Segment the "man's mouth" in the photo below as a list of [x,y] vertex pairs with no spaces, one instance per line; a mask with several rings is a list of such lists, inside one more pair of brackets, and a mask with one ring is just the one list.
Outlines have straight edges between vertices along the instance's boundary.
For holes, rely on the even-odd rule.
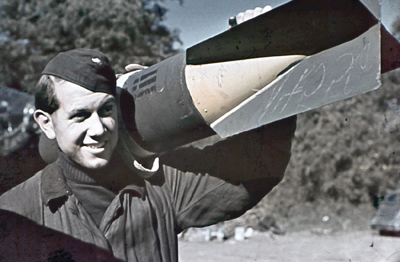
[[85,145],[91,149],[100,149],[104,148],[105,142],[99,142],[101,143],[89,144]]

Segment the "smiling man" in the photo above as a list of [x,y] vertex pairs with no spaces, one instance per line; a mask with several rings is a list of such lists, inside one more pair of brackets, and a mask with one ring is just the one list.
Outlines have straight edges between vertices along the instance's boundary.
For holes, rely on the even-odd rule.
[[[60,53],[48,63],[37,86],[35,119],[46,136],[57,141],[59,149],[58,159],[28,180],[0,196],[0,209],[22,216],[47,229],[62,233],[82,243],[66,250],[65,240],[59,240],[63,249],[75,259],[91,256],[94,249],[88,249],[86,245],[90,245],[102,251],[108,252],[118,259],[126,261],[178,261],[178,246],[177,235],[188,227],[205,226],[239,216],[260,201],[282,178],[290,157],[291,140],[296,126],[296,118],[292,117],[249,132],[238,135],[202,149],[182,148],[142,165],[135,160],[135,164],[124,162],[118,149],[118,106],[116,102],[116,78],[106,56],[99,51],[79,49]],[[41,256],[47,256],[51,245],[38,245]],[[40,234],[39,244],[52,234]],[[18,241],[18,237],[7,246],[11,250]],[[24,236],[27,231],[16,228]],[[143,171],[151,175],[142,176]],[[93,253],[92,261],[97,259]]]
[[[106,166],[118,141],[117,107],[115,97],[116,88],[114,72],[110,66],[107,58],[102,53],[91,50],[73,50],[58,55],[48,63],[37,86],[36,104],[37,109],[34,115],[36,121],[49,139],[56,139],[61,151],[73,161],[86,168],[100,168]],[[47,112],[47,101],[54,101],[53,111]]]
[[60,102],[59,109],[55,111],[52,115],[42,110],[38,109],[35,114],[35,119],[39,124],[41,128],[49,139],[56,139],[61,151],[66,154],[69,158],[83,167],[91,169],[96,168],[100,168],[106,166],[110,159],[118,140],[117,106],[114,96],[110,94],[101,92],[93,92],[73,83],[56,78],[52,76],[44,75],[51,81],[57,82],[55,90],[55,96]]

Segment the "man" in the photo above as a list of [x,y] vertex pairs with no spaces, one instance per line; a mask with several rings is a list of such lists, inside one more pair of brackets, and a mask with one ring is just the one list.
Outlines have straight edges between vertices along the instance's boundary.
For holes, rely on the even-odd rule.
[[[296,118],[292,117],[249,132],[244,133],[202,149],[183,148],[157,158],[149,164],[138,161],[128,167],[118,151],[118,122],[115,75],[106,56],[98,51],[81,49],[60,53],[48,63],[37,86],[35,119],[46,136],[57,141],[59,152],[58,159],[26,181],[0,196],[0,209],[20,215],[52,232],[40,236],[45,238],[50,234],[61,233],[80,243],[62,250],[74,259],[86,257],[94,250],[86,245],[100,249],[92,259],[99,259],[98,252],[109,251],[115,258],[125,261],[178,261],[177,234],[189,227],[206,226],[239,216],[259,202],[282,178],[290,157],[290,147],[296,124]],[[39,245],[42,256],[49,256],[47,246]],[[142,179],[141,172],[152,174],[148,180]],[[79,252],[75,250],[77,246],[82,247]]]

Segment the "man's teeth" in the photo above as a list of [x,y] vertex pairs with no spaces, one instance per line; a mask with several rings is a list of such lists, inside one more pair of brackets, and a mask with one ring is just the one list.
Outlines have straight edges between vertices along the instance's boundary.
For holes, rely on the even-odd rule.
[[105,144],[105,142],[100,143],[87,145],[89,148],[94,149],[102,148]]

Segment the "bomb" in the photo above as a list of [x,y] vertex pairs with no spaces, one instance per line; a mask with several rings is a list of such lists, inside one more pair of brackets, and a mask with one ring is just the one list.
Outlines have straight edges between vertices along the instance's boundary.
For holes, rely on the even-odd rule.
[[[293,70],[300,64],[307,63],[307,58],[323,52],[330,52],[338,56],[342,55],[340,48],[341,45],[362,35],[373,27],[379,24],[379,19],[359,0],[296,0],[231,28],[223,33],[196,45],[177,55],[137,73],[130,73],[119,79],[118,84],[122,89],[119,98],[123,130],[121,140],[134,154],[141,157],[161,153],[214,134],[223,134],[213,126],[220,125],[223,118],[230,114],[260,92],[266,89]],[[370,39],[379,45],[379,32]],[[375,68],[379,68],[379,57],[373,61]],[[308,83],[310,89],[315,88],[316,83]],[[259,108],[264,107],[266,103],[261,102]],[[365,91],[372,90],[372,87],[365,87]],[[268,122],[261,122],[256,125],[266,124]],[[230,135],[238,132],[231,130]],[[321,101],[320,106],[326,103]],[[334,75],[333,71],[327,73]],[[251,114],[252,109],[246,114]],[[248,130],[254,127],[244,128]]]
[[273,81],[282,73],[303,59],[305,55],[297,55],[257,58],[198,65],[186,65],[186,53],[181,53],[164,61],[116,82],[122,88],[119,97],[122,121],[121,126],[128,131],[120,135],[125,143],[135,143],[141,148],[141,152],[135,154],[145,155],[164,152],[174,148],[215,134],[210,125],[220,117],[234,108],[243,101]]

